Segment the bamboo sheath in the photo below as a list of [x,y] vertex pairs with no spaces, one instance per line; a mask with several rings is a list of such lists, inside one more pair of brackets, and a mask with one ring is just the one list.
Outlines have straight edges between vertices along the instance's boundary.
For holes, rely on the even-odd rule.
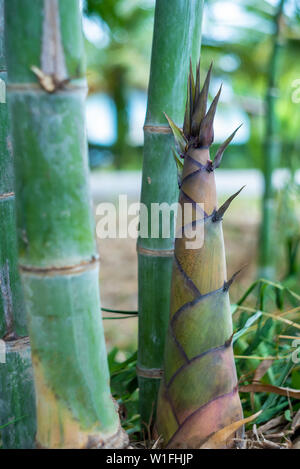
[[[164,445],[169,448],[199,448],[213,433],[242,418],[242,410],[238,394],[236,373],[232,345],[232,322],[228,290],[235,276],[227,282],[225,251],[222,229],[222,217],[232,200],[238,193],[233,195],[218,210],[214,170],[219,166],[223,152],[234,136],[234,132],[219,149],[212,163],[209,148],[213,140],[213,122],[220,90],[206,114],[208,91],[211,69],[201,91],[200,84],[200,69],[198,64],[195,83],[192,70],[189,77],[187,104],[183,132],[168,118],[177,142],[177,148],[184,161],[176,159],[182,167],[179,177],[180,192],[179,201],[184,213],[184,205],[189,203],[192,209],[189,219],[183,218],[179,223],[175,246],[172,279],[170,317],[164,357],[164,374],[159,393],[156,424],[158,435],[162,436]],[[191,228],[197,228],[198,239],[190,240]]]
[[36,422],[33,378],[29,340],[26,336],[27,332],[25,308],[20,279],[17,264],[17,242],[16,227],[12,145],[9,131],[8,114],[6,99],[6,83],[7,79],[4,43],[4,1],[0,0],[0,138],[0,340],[1,355],[0,372],[0,428],[0,444],[4,449],[15,448],[32,448],[34,444],[34,438],[36,427]]
[[8,73],[8,94],[12,123],[12,131],[15,160],[19,257],[27,311],[35,380],[37,415],[37,446],[43,448],[109,448],[122,447],[127,444],[127,436],[121,429],[116,407],[110,395],[109,377],[100,308],[98,277],[99,269],[94,232],[94,224],[88,182],[88,168],[84,110],[86,90],[83,44],[79,1],[73,0],[7,0],[6,7]]
[[[181,122],[184,114],[184,92],[190,56],[195,58],[199,55],[203,1],[199,0],[157,0],[156,4],[147,111],[144,129],[144,148],[141,202],[147,206],[149,215],[148,233],[151,233],[151,204],[155,203],[160,204],[165,202],[171,205],[178,200],[177,177],[171,154],[173,138],[163,113],[164,111],[173,116],[176,122]],[[159,238],[139,238],[137,246],[138,256],[138,283],[139,287],[138,300],[139,322],[138,373],[139,380],[141,420],[146,426],[155,414],[157,394],[160,381],[164,347],[170,306],[170,290],[174,241],[174,234],[172,230],[169,238],[162,237],[162,228],[160,219]],[[173,213],[171,213],[171,227],[173,226]]]

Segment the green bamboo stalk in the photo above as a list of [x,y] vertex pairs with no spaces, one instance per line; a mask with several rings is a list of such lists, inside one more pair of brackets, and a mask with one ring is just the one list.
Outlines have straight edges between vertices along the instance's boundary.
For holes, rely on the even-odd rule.
[[[191,204],[190,218],[186,219],[187,213],[178,222],[178,230],[176,234],[171,293],[171,311],[164,358],[164,375],[160,388],[157,410],[157,430],[167,447],[198,448],[216,431],[242,418],[242,411],[237,389],[237,380],[232,347],[232,322],[228,290],[233,279],[227,281],[226,265],[222,225],[223,215],[236,194],[232,195],[218,210],[214,170],[219,166],[224,151],[234,136],[236,131],[222,144],[212,163],[210,157],[209,148],[213,141],[213,122],[221,88],[206,114],[208,91],[211,69],[200,92],[200,63],[197,68],[196,81],[194,81],[192,69],[189,77],[188,95],[183,132],[168,118],[180,151],[184,156],[184,165],[179,160],[180,194],[179,200],[183,214],[185,204]],[[193,233],[197,235],[197,239],[189,239]]]
[[280,55],[282,44],[282,30],[281,26],[283,13],[284,0],[279,0],[276,14],[274,18],[274,23],[275,31],[272,38],[272,48],[268,70],[268,82],[267,91],[265,99],[265,122],[266,126],[265,133],[265,141],[264,145],[265,151],[265,155],[263,168],[264,186],[264,191],[262,205],[262,218],[261,231],[260,254],[260,276],[267,278],[273,278],[275,274],[275,266],[274,262],[276,257],[274,238],[275,229],[274,224],[275,214],[274,199],[275,195],[272,180],[274,171],[278,163],[280,148],[278,138],[278,126],[276,110],[276,104],[279,93],[277,86]]
[[88,168],[84,110],[86,90],[83,43],[79,2],[74,0],[6,0],[5,6],[8,71],[8,94],[15,162],[17,205],[17,219],[20,269],[24,289],[34,370],[37,410],[37,448],[108,448],[121,447],[127,444],[127,438],[121,429],[116,407],[110,395],[109,377],[100,308],[98,277],[99,270],[94,231],[94,223],[88,184]]
[[[198,57],[200,47],[203,0],[157,0],[156,5],[147,111],[144,129],[144,151],[141,202],[147,206],[149,217],[148,232],[151,233],[151,204],[164,202],[171,204],[178,201],[178,190],[176,186],[177,174],[170,157],[172,136],[166,123],[163,112],[168,112],[177,123],[182,120],[184,112],[184,91],[188,69],[189,57]],[[139,321],[138,371],[140,396],[140,410],[142,422],[147,425],[155,414],[156,402],[161,373],[164,345],[170,306],[170,288],[174,239],[173,231],[168,239],[161,236],[161,221],[159,238],[139,238],[137,246],[138,256],[138,299]],[[171,212],[171,227],[174,216]]]
[[0,0],[0,138],[0,337],[1,341],[0,345],[2,354],[0,366],[0,428],[3,427],[0,431],[1,446],[6,449],[11,448],[32,448],[34,444],[34,439],[36,428],[35,405],[33,379],[29,341],[27,336],[26,316],[20,279],[17,264],[17,239],[15,217],[15,204],[13,166],[11,138],[9,133],[8,114],[6,99],[6,82],[7,78],[4,42],[4,1]]

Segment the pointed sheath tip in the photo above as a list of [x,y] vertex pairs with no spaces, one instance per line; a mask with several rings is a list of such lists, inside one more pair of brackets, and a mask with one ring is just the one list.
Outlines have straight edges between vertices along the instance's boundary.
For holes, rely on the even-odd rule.
[[212,102],[208,111],[200,124],[199,135],[199,141],[201,146],[209,146],[213,143],[214,135],[213,125],[216,111],[220,96],[222,89],[222,83],[218,92],[214,98]]
[[223,205],[217,210],[216,209],[212,218],[212,222],[216,222],[222,220],[222,218],[224,214],[229,207],[231,203],[239,194],[246,186],[247,185],[243,185],[237,192],[227,199]]
[[229,347],[232,343],[234,335],[234,331],[231,336],[225,341],[225,347]]
[[246,266],[247,268],[247,264],[244,264],[239,270],[233,274],[231,278],[226,282],[225,280],[224,284],[223,289],[224,292],[228,291],[230,287],[236,278],[241,272]]
[[239,125],[234,131],[220,146],[215,156],[213,163],[213,169],[217,169],[220,166],[224,152],[235,136],[238,130],[242,127],[243,123]]

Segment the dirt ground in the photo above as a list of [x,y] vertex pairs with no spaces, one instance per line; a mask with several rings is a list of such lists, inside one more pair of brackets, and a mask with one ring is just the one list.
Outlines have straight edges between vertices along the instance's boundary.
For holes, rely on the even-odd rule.
[[[231,288],[231,300],[235,302],[254,280],[257,274],[257,251],[259,224],[259,203],[241,198],[232,205],[225,218],[223,224],[227,255],[228,277],[245,265],[245,267]],[[102,307],[124,310],[137,310],[137,266],[136,243],[135,239],[102,239],[98,240],[101,263],[100,278]],[[115,346],[123,350],[135,350],[137,343],[137,318],[105,320],[104,324],[108,350]],[[112,314],[103,313],[103,317],[116,317]]]

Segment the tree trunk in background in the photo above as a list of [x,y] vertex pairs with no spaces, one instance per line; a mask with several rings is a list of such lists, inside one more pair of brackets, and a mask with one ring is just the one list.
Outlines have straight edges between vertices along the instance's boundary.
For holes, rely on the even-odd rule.
[[189,65],[189,58],[198,59],[200,46],[203,0],[157,0],[156,5],[147,111],[144,132],[145,137],[141,202],[147,206],[149,217],[148,229],[149,238],[140,237],[137,244],[138,258],[138,271],[139,291],[138,295],[139,325],[138,371],[140,395],[140,410],[142,422],[147,425],[155,414],[156,400],[160,381],[164,347],[170,307],[170,289],[174,241],[174,232],[167,238],[162,238],[160,221],[160,238],[151,238],[151,203],[165,203],[172,204],[178,201],[177,177],[176,170],[172,157],[172,148],[173,138],[163,112],[173,116],[176,123],[182,122],[184,112],[186,81]]
[[33,448],[36,425],[34,390],[29,340],[27,336],[26,316],[20,279],[17,264],[17,238],[16,231],[13,165],[12,148],[8,127],[8,114],[6,100],[6,66],[4,46],[4,0],[0,0],[0,138],[0,340],[0,447],[7,448]]
[[[110,394],[107,361],[101,317],[98,279],[99,267],[94,232],[94,222],[88,184],[88,168],[84,110],[86,91],[85,73],[83,62],[84,55],[79,4],[76,0],[6,0],[6,9],[9,107],[12,119],[12,132],[15,160],[19,259],[27,309],[37,400],[37,446],[44,448],[106,448],[121,447],[127,443],[127,437],[121,430],[118,415]],[[40,84],[31,69],[32,65],[39,78]]]
[[275,277],[275,263],[276,255],[274,238],[275,234],[275,208],[274,191],[272,181],[273,173],[278,163],[280,150],[280,143],[278,139],[277,125],[276,104],[279,92],[277,87],[279,62],[281,45],[281,25],[283,12],[284,0],[280,0],[274,22],[275,30],[272,42],[272,49],[269,66],[268,81],[268,87],[265,102],[266,106],[265,113],[266,118],[265,141],[264,146],[265,150],[265,154],[263,170],[264,180],[264,189],[262,213],[261,238],[260,247],[260,276],[271,279]]

